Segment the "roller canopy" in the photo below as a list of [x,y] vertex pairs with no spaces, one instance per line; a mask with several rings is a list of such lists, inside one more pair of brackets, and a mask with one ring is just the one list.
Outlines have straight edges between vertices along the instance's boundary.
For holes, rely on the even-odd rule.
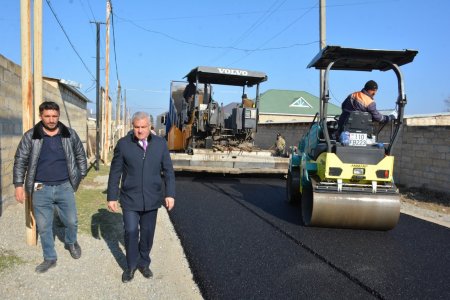
[[184,77],[191,81],[195,82],[197,77],[200,83],[205,83],[226,85],[239,86],[251,86],[263,82],[267,80],[267,76],[265,73],[261,72],[247,70],[232,68],[212,67],[200,66],[193,69]]
[[307,66],[309,68],[313,67],[317,69],[326,69],[331,62],[335,62],[331,69],[338,70],[371,71],[375,70],[386,71],[391,69],[391,63],[395,64],[399,66],[409,63],[413,61],[418,51],[405,49],[406,50],[387,50],[371,49],[349,48],[345,48],[338,46],[325,46]]

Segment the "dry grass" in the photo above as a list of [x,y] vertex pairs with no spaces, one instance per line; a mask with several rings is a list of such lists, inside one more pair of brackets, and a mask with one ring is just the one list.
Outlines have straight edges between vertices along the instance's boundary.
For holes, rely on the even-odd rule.
[[[79,231],[89,234],[96,238],[102,238],[106,239],[119,238],[123,235],[122,214],[118,213],[112,213],[107,210],[106,191],[106,182],[110,167],[101,165],[99,171],[97,171],[93,168],[91,168],[76,194],[77,206],[79,222]],[[104,180],[97,180],[101,178]]]
[[24,263],[24,260],[19,257],[15,255],[13,251],[7,250],[0,248],[0,272],[1,272],[16,265]]

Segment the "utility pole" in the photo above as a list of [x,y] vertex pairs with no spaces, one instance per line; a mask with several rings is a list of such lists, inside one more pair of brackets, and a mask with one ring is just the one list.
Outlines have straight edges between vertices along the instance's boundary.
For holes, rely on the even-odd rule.
[[106,4],[106,38],[105,45],[106,43],[105,58],[105,139],[103,157],[105,163],[107,163],[108,159],[109,144],[110,138],[109,140],[110,117],[109,113],[110,113],[109,87],[109,43],[110,43],[109,39],[110,35],[109,31],[110,25],[110,19],[111,5],[109,0],[108,0]]
[[91,22],[96,24],[96,33],[97,31],[96,38],[96,143],[95,164],[94,166],[96,171],[99,171],[100,151],[100,137],[101,119],[102,113],[101,115],[100,94],[100,24],[105,24],[101,22]]
[[[319,22],[320,34],[320,50],[322,50],[326,45],[326,0],[319,0],[320,2],[320,18]],[[325,70],[320,70],[320,99],[323,99],[324,95],[323,96],[324,82],[324,76]]]
[[[20,4],[21,24],[21,61],[22,65],[21,69],[22,111],[22,129],[24,133],[34,125],[33,115],[34,117],[33,100],[33,91],[31,47],[31,0],[21,0]],[[32,197],[26,193],[25,206],[26,239],[27,245],[37,245],[37,235],[36,226],[33,209],[32,208]],[[39,24],[39,20],[41,21],[42,14],[38,12],[37,21],[38,22],[33,25],[42,27],[42,23]],[[39,5],[40,1],[35,1],[35,10],[37,5],[38,11],[43,12]],[[35,28],[34,32],[41,32],[41,30],[36,30]]]

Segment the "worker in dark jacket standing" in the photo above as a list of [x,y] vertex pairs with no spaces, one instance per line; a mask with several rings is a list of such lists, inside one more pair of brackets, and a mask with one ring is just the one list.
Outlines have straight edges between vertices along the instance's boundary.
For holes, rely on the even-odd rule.
[[15,155],[13,177],[13,182],[15,186],[15,197],[18,202],[23,203],[26,195],[32,196],[32,203],[37,227],[43,250],[44,262],[36,267],[36,272],[41,273],[45,272],[50,268],[56,266],[57,256],[54,245],[53,225],[54,209],[58,212],[59,217],[65,226],[65,246],[75,260],[81,257],[81,249],[77,241],[78,220],[74,193],[87,171],[87,161],[83,145],[75,131],[59,122],[60,108],[55,102],[46,101],[39,106],[40,122],[24,134],[19,144]]
[[[125,237],[124,236],[127,264],[127,268],[122,275],[122,282],[128,282],[132,280],[137,268],[146,279],[153,275],[150,269],[150,252],[152,247],[157,215],[157,210],[161,205],[164,198],[166,208],[170,210],[174,207],[175,189],[175,178],[171,160],[167,145],[164,139],[150,133],[151,124],[149,115],[144,112],[137,112],[132,117],[133,132],[120,139],[115,148],[109,176],[107,194],[108,208],[115,213],[119,210],[118,203],[118,198],[122,207]],[[164,175],[164,192],[161,171]]]

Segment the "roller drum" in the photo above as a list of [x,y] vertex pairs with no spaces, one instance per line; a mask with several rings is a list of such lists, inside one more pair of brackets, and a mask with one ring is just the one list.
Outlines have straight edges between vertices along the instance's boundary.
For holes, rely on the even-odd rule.
[[400,197],[398,193],[379,193],[337,192],[318,192],[308,188],[303,190],[302,201],[302,213],[303,221],[306,226],[330,227],[343,228],[384,230],[389,230],[395,227],[398,221],[400,213]]

